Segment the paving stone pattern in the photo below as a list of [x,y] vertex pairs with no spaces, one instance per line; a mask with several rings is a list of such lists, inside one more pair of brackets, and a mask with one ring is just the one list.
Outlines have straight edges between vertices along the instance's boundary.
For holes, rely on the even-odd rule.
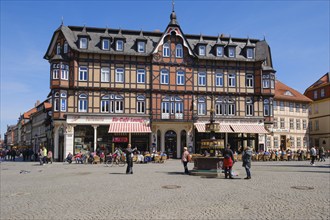
[[[240,162],[235,163],[234,168],[239,175],[233,180],[221,178],[206,178],[198,176],[183,175],[183,167],[179,160],[169,160],[162,164],[134,164],[134,175],[125,175],[125,167],[107,167],[101,164],[97,165],[91,165],[55,163],[41,166],[33,162],[1,162],[1,196],[1,219],[166,219],[326,219],[330,220],[330,169],[329,160],[323,163],[319,162],[314,166],[310,166],[308,161],[259,162],[252,162],[252,180],[244,180],[245,174]],[[189,168],[192,168],[193,164],[188,164]]]

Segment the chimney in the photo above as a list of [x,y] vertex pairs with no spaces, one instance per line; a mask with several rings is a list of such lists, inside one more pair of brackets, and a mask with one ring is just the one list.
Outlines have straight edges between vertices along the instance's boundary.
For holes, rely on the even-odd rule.
[[36,107],[40,104],[40,100],[37,100],[35,104],[35,108]]

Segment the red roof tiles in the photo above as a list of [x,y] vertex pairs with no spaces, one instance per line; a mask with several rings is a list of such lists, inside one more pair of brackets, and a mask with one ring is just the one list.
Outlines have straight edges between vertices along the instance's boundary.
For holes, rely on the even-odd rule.
[[[281,82],[277,80],[275,82],[275,95],[274,99],[277,100],[285,100],[299,102],[311,102],[313,101],[299,92],[295,90]],[[287,91],[289,91],[289,94],[291,93],[292,95],[288,95],[284,93],[288,93]]]

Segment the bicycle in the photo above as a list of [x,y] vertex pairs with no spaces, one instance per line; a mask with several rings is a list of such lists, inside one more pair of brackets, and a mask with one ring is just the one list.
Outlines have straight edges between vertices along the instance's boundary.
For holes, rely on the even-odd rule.
[[111,167],[115,165],[119,165],[117,166],[121,167],[125,166],[126,162],[124,159],[125,158],[119,157],[112,158],[112,157],[106,160],[106,166],[111,166]]

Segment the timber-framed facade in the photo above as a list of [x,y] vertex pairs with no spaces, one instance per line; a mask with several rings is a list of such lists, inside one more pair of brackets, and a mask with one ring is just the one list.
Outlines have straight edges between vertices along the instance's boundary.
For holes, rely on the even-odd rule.
[[164,32],[148,32],[116,29],[68,26],[61,25],[54,33],[45,56],[50,63],[50,97],[53,105],[55,159],[62,160],[67,153],[88,149],[94,151],[100,149],[111,152],[115,147],[125,147],[128,143],[142,151],[149,151],[153,148],[159,151],[164,151],[174,158],[180,157],[183,147],[187,146],[193,152],[200,152],[201,140],[210,136],[205,130],[205,124],[209,119],[210,109],[214,109],[216,118],[221,128],[215,137],[223,139],[225,144],[230,143],[235,150],[240,146],[252,145],[256,150],[264,148],[265,142],[266,127],[273,123],[273,99],[275,92],[275,70],[273,69],[270,48],[265,40],[234,38],[222,35],[216,36],[188,35],[184,34],[173,11],[170,17],[170,22]]

